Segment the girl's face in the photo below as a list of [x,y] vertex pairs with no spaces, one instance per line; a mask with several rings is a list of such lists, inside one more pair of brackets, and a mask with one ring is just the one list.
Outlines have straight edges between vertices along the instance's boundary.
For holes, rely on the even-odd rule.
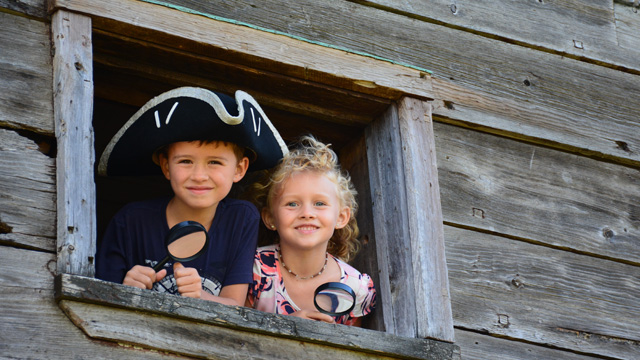
[[311,250],[317,248],[325,249],[335,230],[346,226],[350,217],[350,208],[341,205],[337,193],[337,185],[324,174],[310,171],[302,171],[294,174],[282,184],[268,211],[263,211],[263,220],[268,228],[275,226],[279,234],[281,245],[295,247],[301,250]]
[[175,199],[182,205],[194,210],[210,208],[217,205],[229,192],[233,184],[243,178],[248,166],[248,161],[246,157],[238,161],[232,147],[221,142],[213,143],[185,142],[176,142],[169,147],[166,157],[160,156],[160,165],[165,176],[170,182],[175,195]]

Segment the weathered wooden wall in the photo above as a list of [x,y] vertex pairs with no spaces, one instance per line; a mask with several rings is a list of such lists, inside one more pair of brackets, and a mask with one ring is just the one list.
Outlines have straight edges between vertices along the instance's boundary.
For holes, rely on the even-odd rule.
[[172,4],[333,45],[360,51],[433,71],[435,130],[445,232],[457,342],[465,359],[587,358],[595,357],[630,358],[640,357],[639,312],[640,267],[640,110],[633,98],[640,93],[640,38],[632,34],[640,27],[640,14],[630,1],[539,1],[514,2],[492,1],[317,1],[247,0],[218,2],[171,0]]
[[[315,41],[360,51],[433,71],[435,101],[433,109],[447,258],[456,338],[464,359],[612,358],[625,359],[640,358],[640,195],[640,108],[636,105],[640,87],[640,10],[633,8],[631,0],[531,1],[508,2],[493,0],[418,1],[254,0],[175,0],[167,1],[195,11],[228,18]],[[55,145],[53,117],[50,25],[44,0],[0,1],[0,241],[0,353],[26,358],[112,357],[129,358],[166,358],[170,355],[88,340],[64,315],[53,299],[53,274],[56,268]]]

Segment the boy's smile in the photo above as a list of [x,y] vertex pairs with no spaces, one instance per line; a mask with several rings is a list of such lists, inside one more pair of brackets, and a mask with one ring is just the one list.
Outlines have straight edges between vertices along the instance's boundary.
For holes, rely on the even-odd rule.
[[202,211],[215,211],[219,202],[227,196],[233,184],[243,178],[249,165],[246,157],[240,160],[237,159],[232,147],[222,142],[206,143],[195,141],[193,142],[178,142],[170,145],[166,157],[161,157],[160,164],[165,177],[169,180],[175,196],[172,201],[178,210],[186,214],[193,214]]

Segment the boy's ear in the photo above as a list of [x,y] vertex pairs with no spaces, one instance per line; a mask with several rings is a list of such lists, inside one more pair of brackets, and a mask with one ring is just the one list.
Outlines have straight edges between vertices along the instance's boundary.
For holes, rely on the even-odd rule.
[[167,180],[170,180],[169,164],[168,160],[166,156],[162,154],[161,153],[158,157],[158,159],[159,165],[164,175]]
[[341,209],[341,210],[338,216],[338,217],[336,225],[336,229],[340,229],[345,227],[348,223],[350,219],[351,215],[351,209],[346,206]]
[[236,171],[234,175],[233,182],[235,183],[241,180],[245,175],[248,169],[249,165],[249,161],[248,157],[243,157],[238,163],[236,169]]

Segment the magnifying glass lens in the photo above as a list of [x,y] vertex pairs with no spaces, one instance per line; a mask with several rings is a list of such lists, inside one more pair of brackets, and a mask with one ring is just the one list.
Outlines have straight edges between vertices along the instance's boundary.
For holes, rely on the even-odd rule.
[[174,241],[168,245],[168,251],[172,256],[174,258],[180,259],[184,259],[192,257],[202,250],[205,245],[207,238],[207,234],[204,232],[195,232],[193,233],[187,234]]
[[351,294],[341,289],[326,289],[319,292],[316,296],[316,301],[319,307],[323,310],[327,312],[336,313],[341,313],[348,310],[352,307],[353,303],[353,298]]
[[346,285],[338,282],[329,282],[319,286],[314,293],[314,303],[319,312],[333,316],[341,316],[349,314],[354,307],[356,297],[353,289]]

